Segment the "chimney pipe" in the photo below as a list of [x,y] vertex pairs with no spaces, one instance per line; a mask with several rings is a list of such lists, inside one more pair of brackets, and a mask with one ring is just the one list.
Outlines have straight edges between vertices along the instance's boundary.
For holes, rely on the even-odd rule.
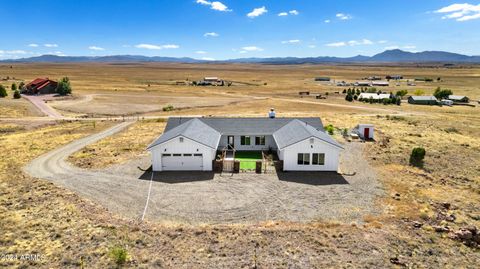
[[274,108],[271,108],[268,114],[269,118],[275,118],[276,114]]

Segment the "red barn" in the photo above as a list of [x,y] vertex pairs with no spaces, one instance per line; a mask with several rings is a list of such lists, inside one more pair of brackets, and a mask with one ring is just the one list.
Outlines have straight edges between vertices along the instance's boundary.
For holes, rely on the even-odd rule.
[[55,93],[58,83],[55,81],[50,80],[47,78],[37,78],[25,86],[25,93],[28,94],[48,94]]

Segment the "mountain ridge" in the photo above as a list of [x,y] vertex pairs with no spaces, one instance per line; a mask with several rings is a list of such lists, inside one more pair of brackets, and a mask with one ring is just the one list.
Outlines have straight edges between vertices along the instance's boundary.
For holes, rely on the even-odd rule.
[[351,57],[317,56],[319,57],[295,57],[241,58],[215,61],[211,61],[186,57],[142,56],[144,55],[118,55],[96,56],[61,56],[48,54],[44,55],[26,58],[1,60],[0,62],[9,63],[76,63],[89,62],[93,63],[112,62],[162,62],[185,63],[207,63],[211,62],[218,63],[251,63],[274,64],[306,64],[329,63],[427,63],[431,62],[452,63],[480,63],[480,56],[470,56],[461,54],[442,51],[409,52],[398,49],[389,50],[370,56],[359,55]]

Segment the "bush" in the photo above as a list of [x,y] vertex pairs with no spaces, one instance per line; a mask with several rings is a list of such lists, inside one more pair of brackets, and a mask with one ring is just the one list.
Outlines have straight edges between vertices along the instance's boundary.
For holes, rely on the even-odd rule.
[[358,95],[354,95],[353,97],[355,101],[356,100],[358,99]]
[[347,90],[345,89],[341,92],[344,94],[346,94]]
[[423,167],[423,162],[426,152],[424,148],[420,147],[417,147],[413,149],[410,157],[410,165],[418,167]]
[[433,95],[439,100],[448,98],[448,96],[453,94],[452,90],[446,89],[442,89],[439,87],[437,87]]
[[109,253],[114,262],[119,266],[123,265],[126,262],[128,253],[126,249],[122,247],[118,246],[112,247]]
[[25,88],[25,84],[23,81],[19,83],[18,88],[19,90],[23,90],[24,86]]
[[404,97],[407,93],[408,95],[408,91],[406,90],[400,90],[396,92],[396,96]]
[[166,112],[171,111],[175,110],[174,109],[173,105],[170,104],[166,106],[161,109]]
[[401,104],[401,98],[399,97],[397,97],[395,102],[396,104],[396,105],[400,106]]
[[4,86],[2,85],[0,85],[0,97],[6,97],[8,95],[6,90]]
[[329,135],[333,135],[334,133],[334,126],[331,124],[330,124],[326,126],[325,129],[328,133]]
[[422,90],[419,89],[415,90],[414,95],[415,96],[421,96],[425,94],[426,93]]
[[11,88],[12,91],[16,91],[17,89],[17,85],[14,83],[12,83]]
[[59,81],[57,86],[56,91],[59,95],[64,95],[71,94],[72,90],[69,79],[68,77],[64,77]]
[[17,90],[15,90],[13,97],[15,99],[20,99],[21,97],[20,92]]

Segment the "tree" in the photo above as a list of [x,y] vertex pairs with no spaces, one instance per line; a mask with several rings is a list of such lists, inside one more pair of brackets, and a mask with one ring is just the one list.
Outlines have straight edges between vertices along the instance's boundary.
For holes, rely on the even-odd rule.
[[439,87],[437,87],[433,95],[439,100],[448,98],[448,96],[453,94],[452,90],[446,89],[442,89]]
[[355,101],[356,100],[358,99],[358,95],[355,94],[353,97]]
[[7,96],[8,95],[6,90],[4,86],[2,85],[0,85],[0,97],[2,97],[2,98]]
[[341,92],[344,94],[346,94],[347,90],[345,89]]
[[408,95],[408,90],[404,90],[406,89],[397,91],[395,95],[397,96],[404,97],[407,93]]
[[402,98],[398,97],[396,99],[396,105],[400,106],[401,104],[401,99]]
[[21,97],[20,93],[17,89],[16,91],[15,89],[13,97],[15,99],[20,99]]
[[425,94],[426,93],[422,90],[419,89],[415,90],[414,95],[415,96],[421,96]]
[[352,102],[353,101],[353,97],[351,93],[347,94],[347,95],[345,99],[347,101]]
[[25,85],[26,84],[22,81],[23,82],[20,82],[18,86],[18,90],[22,91],[24,89]]
[[12,83],[11,88],[12,91],[16,91],[17,89],[17,85],[14,83]]
[[71,94],[72,90],[69,79],[68,77],[64,77],[59,81],[57,86],[56,91],[59,95],[64,95]]
[[426,152],[424,148],[420,147],[417,147],[413,149],[411,155],[410,154],[410,159],[409,161],[412,166],[421,167],[423,167],[423,162]]

